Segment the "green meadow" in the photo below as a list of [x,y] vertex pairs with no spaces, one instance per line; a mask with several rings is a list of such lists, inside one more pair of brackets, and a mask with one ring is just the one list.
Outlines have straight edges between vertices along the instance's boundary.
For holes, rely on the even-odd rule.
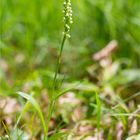
[[140,140],[140,0],[48,0],[0,0],[0,140]]

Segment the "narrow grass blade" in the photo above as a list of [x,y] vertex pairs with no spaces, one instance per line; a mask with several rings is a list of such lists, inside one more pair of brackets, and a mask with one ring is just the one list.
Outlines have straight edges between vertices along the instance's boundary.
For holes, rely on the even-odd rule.
[[59,97],[67,93],[67,92],[72,90],[73,89],[75,88],[69,88],[67,89],[66,89],[63,91],[59,93],[58,92],[58,96],[57,94],[53,99],[54,100],[58,99]]
[[[99,133],[100,128],[101,114],[102,110],[101,106],[102,108],[99,96],[97,92],[96,93],[96,97],[97,111],[97,128]],[[98,138],[99,140],[99,137]]]
[[116,113],[112,114],[108,114],[111,116],[116,116],[114,117],[119,116],[132,116],[140,118],[140,115],[136,113]]
[[8,129],[4,122],[2,120],[2,125],[3,125],[6,132],[8,136],[8,139],[11,140],[12,140]]
[[[122,103],[124,103],[130,100],[133,100],[131,99],[138,97],[136,96],[140,96],[140,92],[138,92],[129,97],[123,100]],[[117,104],[117,105],[112,108],[115,109],[121,105],[121,103]]]
[[81,82],[79,82],[74,85],[60,92],[55,96],[54,96],[53,100],[55,100],[59,98],[61,96],[67,93],[68,91],[75,90],[75,87],[76,89],[79,85],[80,87]]
[[38,104],[35,99],[31,96],[27,94],[22,92],[18,92],[17,94],[28,100],[33,106],[36,110],[39,116],[43,126],[44,132],[44,140],[47,140],[46,134],[47,130],[45,123],[45,122],[42,111],[41,110]]
[[[30,102],[28,101],[27,101],[20,114],[18,118],[17,119],[16,123],[14,127],[14,129],[16,129],[22,117],[26,111],[29,107],[30,106]],[[30,95],[33,96],[35,94],[33,93]]]

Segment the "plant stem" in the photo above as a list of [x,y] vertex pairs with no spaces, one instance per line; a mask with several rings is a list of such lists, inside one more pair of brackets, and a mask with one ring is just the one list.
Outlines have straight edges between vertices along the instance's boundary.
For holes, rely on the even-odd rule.
[[48,134],[46,134],[48,138],[49,124],[49,123],[51,119],[55,104],[56,100],[54,100],[54,98],[55,94],[56,96],[55,91],[57,80],[57,78],[61,63],[61,59],[64,46],[64,44],[66,40],[66,34],[64,34],[60,49],[59,54],[57,61],[57,65],[54,77],[53,82],[53,86],[52,90],[53,88],[52,95],[48,109],[48,113],[47,124],[47,132],[46,133]]
[[63,39],[61,45],[59,54],[58,58],[57,65],[54,78],[53,81],[53,94],[54,96],[54,92],[56,87],[56,82],[59,69],[60,69],[61,61],[62,54],[64,45],[66,39],[66,35],[64,33]]

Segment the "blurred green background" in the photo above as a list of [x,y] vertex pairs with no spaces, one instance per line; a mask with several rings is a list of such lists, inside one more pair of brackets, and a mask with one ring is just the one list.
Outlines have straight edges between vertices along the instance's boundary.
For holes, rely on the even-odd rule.
[[[53,116],[51,130],[55,130],[58,124],[58,130],[59,130],[62,122],[62,128],[68,128],[68,132],[73,127],[80,127],[77,124],[79,120],[89,120],[93,127],[92,135],[97,128],[101,121],[101,133],[103,132],[106,140],[116,139],[118,133],[120,136],[120,131],[116,132],[119,123],[121,133],[124,131],[122,139],[126,139],[126,137],[130,136],[129,129],[131,129],[132,123],[129,119],[129,115],[136,112],[139,108],[138,106],[140,102],[140,63],[140,0],[72,0],[73,16],[73,23],[71,27],[71,38],[66,41],[63,54],[61,69],[60,68],[57,84],[57,93],[70,87],[75,87],[72,91],[63,96],[58,99]],[[39,104],[46,120],[48,116],[47,111],[49,96],[52,92],[52,83],[58,57],[60,45],[62,40],[62,33],[64,29],[63,16],[63,0],[0,0],[0,102],[6,100],[8,104],[9,113],[5,114],[5,108],[0,106],[0,122],[4,122],[12,131],[17,117],[21,112],[22,108],[26,102],[22,97],[17,96],[16,92],[21,91],[26,93],[30,93],[34,92],[35,98]],[[19,124],[19,128],[23,128],[23,124],[27,126],[25,130],[31,136],[40,139],[42,135],[42,129],[37,114],[34,109],[35,108],[29,106]],[[93,55],[102,49],[112,40],[116,40],[118,43],[118,49],[112,56],[112,58],[108,57],[113,62],[107,67],[102,67],[99,62],[93,61]],[[135,134],[140,128],[140,119],[135,117],[134,122],[132,129],[136,124]],[[112,113],[123,114],[119,116],[105,116]],[[0,129],[0,134],[5,135],[5,128]],[[79,115],[79,119],[73,119],[74,114]],[[98,102],[95,94],[95,89],[99,95]],[[16,103],[20,106],[20,110],[16,110]],[[11,120],[9,124],[7,118]],[[76,87],[77,83],[81,85]],[[99,105],[101,101],[101,110]],[[77,108],[78,112],[74,113]],[[116,109],[112,109],[115,105]],[[120,122],[124,124],[120,126]],[[0,124],[0,128],[4,125]]]
[[[0,3],[0,46],[1,68],[0,72],[1,88],[1,93],[12,93],[21,89],[26,80],[35,77],[38,79],[38,75],[44,75],[50,79],[53,77],[58,51],[62,37],[63,27],[63,16],[62,12],[63,6],[63,0],[30,0],[32,1],[24,0],[1,0]],[[101,49],[109,42],[114,39],[118,40],[119,46],[117,53],[113,57],[114,60],[124,61],[127,65],[128,68],[137,69],[140,65],[140,45],[140,0],[81,0],[72,0],[73,14],[73,20],[74,22],[71,28],[71,38],[67,42],[64,49],[63,58],[63,64],[61,72],[66,74],[69,81],[76,80],[81,80],[81,78],[86,77],[87,71],[87,67],[95,63],[92,59],[93,54]],[[48,80],[46,84],[47,86],[50,84]]]

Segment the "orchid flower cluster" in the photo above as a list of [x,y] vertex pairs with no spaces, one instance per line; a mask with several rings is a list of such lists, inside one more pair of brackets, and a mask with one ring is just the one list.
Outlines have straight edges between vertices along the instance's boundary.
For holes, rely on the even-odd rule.
[[73,22],[72,17],[72,11],[71,0],[64,0],[64,5],[63,3],[64,7],[63,11],[64,15],[64,35],[65,35],[70,38],[70,33],[69,35],[70,30],[70,26]]

